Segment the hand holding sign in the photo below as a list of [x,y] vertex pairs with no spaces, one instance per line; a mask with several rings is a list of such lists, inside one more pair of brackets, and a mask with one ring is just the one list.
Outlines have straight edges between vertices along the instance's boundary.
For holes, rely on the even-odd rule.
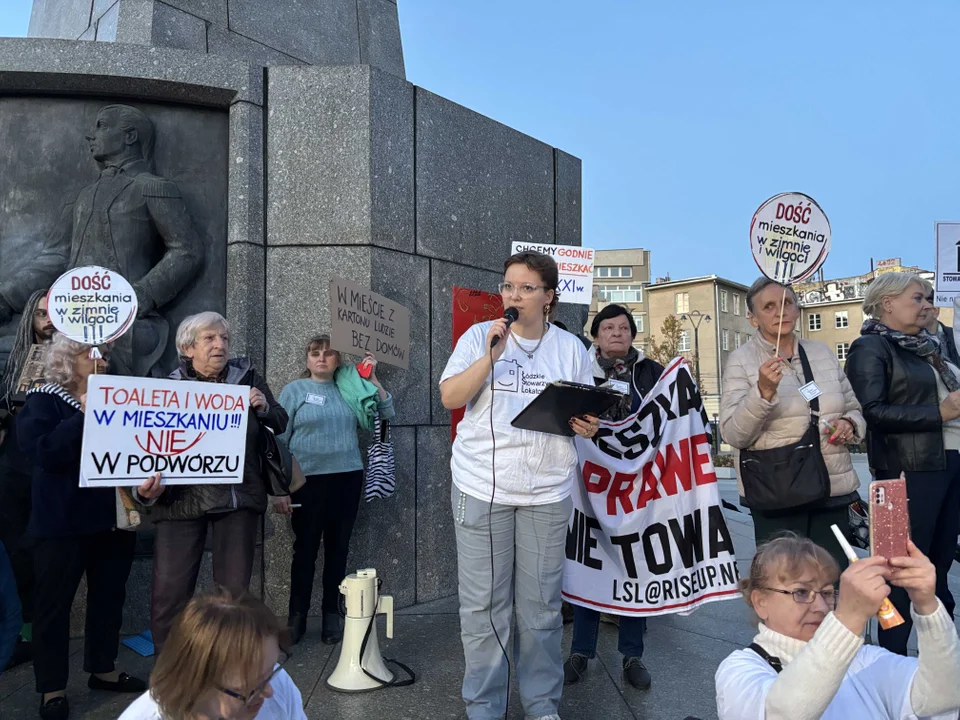
[[138,487],[137,494],[143,500],[151,500],[163,494],[164,488],[161,483],[161,473],[155,473],[142,484]]

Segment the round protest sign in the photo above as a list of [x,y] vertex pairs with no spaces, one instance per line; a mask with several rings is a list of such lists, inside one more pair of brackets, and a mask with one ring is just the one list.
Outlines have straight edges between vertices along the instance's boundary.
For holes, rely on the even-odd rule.
[[831,235],[829,220],[818,204],[810,197],[801,193],[782,193],[767,200],[756,211],[751,222],[750,231],[751,250],[756,263],[763,275],[781,284],[788,285],[803,281],[815,273],[825,261],[830,249]]
[[56,329],[74,341],[87,344],[100,344],[112,342],[125,333],[136,317],[138,304],[136,293],[128,281],[116,272],[101,267],[89,266],[71,269],[58,278],[51,287],[47,296],[49,316]]

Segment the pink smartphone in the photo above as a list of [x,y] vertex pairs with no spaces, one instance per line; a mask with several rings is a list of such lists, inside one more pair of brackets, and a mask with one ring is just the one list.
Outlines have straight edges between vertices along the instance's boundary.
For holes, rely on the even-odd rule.
[[870,547],[871,555],[879,555],[888,559],[907,556],[907,542],[909,535],[908,499],[905,479],[899,479],[870,482],[869,491],[870,524]]

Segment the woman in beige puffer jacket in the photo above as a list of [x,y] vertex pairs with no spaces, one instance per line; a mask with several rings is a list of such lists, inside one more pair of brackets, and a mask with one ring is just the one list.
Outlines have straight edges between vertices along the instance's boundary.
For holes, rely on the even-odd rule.
[[[821,449],[830,478],[832,496],[818,507],[772,512],[752,511],[756,540],[759,544],[778,531],[791,530],[832,551],[844,567],[846,562],[830,529],[831,523],[845,529],[848,525],[847,508],[856,499],[859,482],[846,444],[863,439],[866,428],[860,405],[834,353],[822,342],[797,339],[793,332],[800,313],[793,292],[788,289],[783,307],[779,352],[776,345],[783,287],[763,277],[749,289],[747,300],[750,321],[758,331],[749,341],[731,354],[724,371],[720,415],[721,438],[734,447],[740,495],[744,495],[739,466],[740,449],[762,450],[794,444],[800,440],[810,424],[810,407],[798,390],[805,382],[796,342],[801,344],[807,356],[816,383],[822,392],[819,398],[821,418],[837,428],[837,433],[821,434]],[[749,507],[749,497],[743,502]]]

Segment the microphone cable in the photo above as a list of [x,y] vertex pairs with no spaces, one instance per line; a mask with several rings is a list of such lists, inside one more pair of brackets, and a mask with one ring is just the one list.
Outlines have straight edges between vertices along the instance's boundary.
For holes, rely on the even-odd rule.
[[[488,529],[490,553],[491,585],[488,613],[491,626],[507,665],[506,704],[503,717],[507,716],[509,709],[512,669],[511,659],[505,647],[494,622],[493,607],[495,584],[495,567],[494,544],[492,528],[492,517],[496,487],[496,445],[494,424],[495,362],[493,355],[493,346],[490,346],[489,353],[491,371],[490,378],[490,388],[491,392],[489,414],[489,420],[492,449],[491,457],[492,485],[491,496],[488,511]],[[510,610],[512,619],[513,609],[513,603],[511,603]],[[504,342],[508,341],[505,335]]]

